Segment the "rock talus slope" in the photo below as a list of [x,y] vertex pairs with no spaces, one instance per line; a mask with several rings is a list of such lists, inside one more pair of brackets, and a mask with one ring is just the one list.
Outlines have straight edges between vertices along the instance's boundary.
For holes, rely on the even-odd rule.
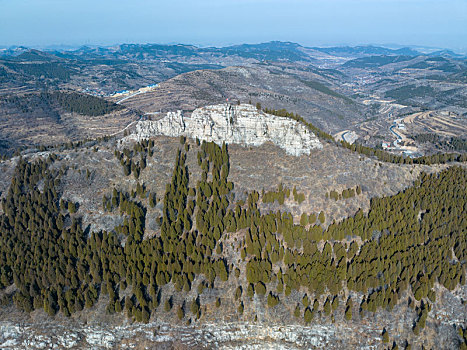
[[140,140],[158,135],[164,135],[173,137],[184,136],[222,144],[222,142],[239,144],[249,146],[258,146],[269,141],[284,149],[289,154],[297,156],[304,154],[310,154],[311,149],[319,149],[323,147],[317,137],[304,125],[290,118],[280,117],[264,113],[258,110],[254,106],[247,104],[235,105],[221,104],[199,108],[193,111],[190,116],[185,116],[182,111],[172,112],[167,113],[164,117],[156,121],[139,121],[136,126],[136,133],[130,136]]

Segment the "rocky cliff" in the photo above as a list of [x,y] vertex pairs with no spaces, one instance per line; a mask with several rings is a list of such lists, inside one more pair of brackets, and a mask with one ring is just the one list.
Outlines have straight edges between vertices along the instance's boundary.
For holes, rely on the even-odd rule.
[[258,146],[269,141],[284,149],[289,154],[297,156],[304,154],[310,154],[310,149],[319,149],[323,147],[317,137],[304,125],[289,118],[275,116],[258,111],[254,106],[247,104],[236,105],[223,104],[203,107],[195,110],[189,115],[185,115],[182,111],[170,112],[157,121],[139,121],[136,126],[136,132],[132,137],[143,139],[158,135],[164,135],[174,137],[183,136],[214,142],[221,145],[224,140],[227,144],[234,143],[249,146]]

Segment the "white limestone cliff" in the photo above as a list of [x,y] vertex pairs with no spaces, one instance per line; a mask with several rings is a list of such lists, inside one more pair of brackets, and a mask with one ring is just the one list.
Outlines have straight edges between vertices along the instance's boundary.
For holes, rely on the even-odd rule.
[[182,111],[170,112],[160,119],[155,121],[139,121],[136,125],[136,132],[132,136],[139,140],[159,135],[164,135],[174,137],[185,136],[191,138],[197,138],[201,140],[210,141],[220,144],[224,141],[228,144],[232,143],[250,146],[258,146],[269,141],[284,149],[289,154],[296,156],[304,154],[310,154],[311,149],[318,149],[323,147],[318,139],[305,125],[289,118],[270,115],[257,110],[254,106],[247,104],[235,105],[221,104],[199,108],[193,111],[190,116],[185,116]]

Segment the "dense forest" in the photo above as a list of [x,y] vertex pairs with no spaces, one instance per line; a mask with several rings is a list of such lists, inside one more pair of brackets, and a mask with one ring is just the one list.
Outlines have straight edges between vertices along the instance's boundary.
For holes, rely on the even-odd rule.
[[435,90],[431,87],[427,85],[425,86],[409,85],[393,89],[386,92],[386,97],[389,97],[399,101],[403,101],[412,98],[429,96],[435,94]]
[[[163,214],[160,220],[160,233],[145,239],[146,212],[158,199],[139,182],[131,194],[113,187],[102,200],[103,210],[120,213],[125,220],[112,231],[84,233],[80,221],[79,204],[61,199],[61,179],[67,168],[53,165],[60,160],[54,155],[33,161],[20,159],[6,197],[2,201],[3,213],[0,217],[0,289],[15,284],[14,293],[4,295],[3,304],[11,301],[24,311],[43,309],[51,315],[60,312],[67,316],[94,305],[101,295],[107,295],[107,313],[125,312],[128,317],[139,322],[148,322],[154,312],[173,312],[180,319],[195,320],[201,317],[202,307],[199,296],[175,305],[173,294],[166,293],[164,285],[173,284],[174,292],[182,296],[194,288],[200,296],[205,289],[222,287],[227,280],[236,282],[237,313],[242,314],[255,294],[262,297],[270,308],[277,307],[294,293],[302,293],[292,313],[298,322],[310,323],[317,313],[330,316],[342,305],[345,319],[364,318],[382,309],[390,310],[399,303],[406,302],[414,309],[413,332],[417,335],[423,327],[432,304],[436,302],[435,282],[452,291],[458,284],[465,284],[465,265],[467,257],[467,219],[464,213],[467,207],[467,170],[452,166],[438,173],[421,175],[413,186],[393,196],[372,199],[368,213],[361,212],[340,222],[325,223],[324,213],[303,213],[298,221],[287,211],[263,211],[260,204],[275,201],[281,204],[291,191],[280,186],[276,192],[252,191],[245,201],[234,201],[234,184],[228,180],[230,164],[227,146],[204,142],[188,145],[182,137],[171,179],[163,195]],[[115,153],[124,165],[133,158],[143,159],[152,155],[153,142],[145,140],[123,154]],[[188,147],[197,147],[201,178],[191,187],[186,159]],[[228,244],[240,254],[238,261],[224,252]],[[218,298],[214,306],[222,307],[224,300]],[[294,200],[299,201],[300,193],[294,189]],[[138,165],[138,172],[146,171]]]
[[106,114],[123,109],[123,107],[98,97],[74,92],[60,92],[56,91],[56,92],[41,93],[42,98],[57,102],[62,108],[69,112],[77,113],[82,115],[95,116],[105,115]]
[[421,134],[413,135],[412,138],[416,141],[420,143],[425,143],[429,142],[441,148],[445,149],[449,149],[457,151],[462,151],[467,152],[467,139],[459,137],[450,137],[446,138],[436,134],[430,133]]
[[65,91],[52,91],[54,92],[29,93],[22,96],[8,95],[0,97],[0,106],[7,109],[11,109],[23,113],[43,113],[50,118],[60,120],[60,108],[68,112],[72,112],[89,116],[99,116],[123,109],[124,107],[95,96],[88,95],[75,92]]
[[5,63],[9,68],[20,72],[26,75],[37,77],[42,77],[50,79],[57,79],[63,81],[68,81],[74,72],[73,70],[66,67],[60,64],[54,63]]

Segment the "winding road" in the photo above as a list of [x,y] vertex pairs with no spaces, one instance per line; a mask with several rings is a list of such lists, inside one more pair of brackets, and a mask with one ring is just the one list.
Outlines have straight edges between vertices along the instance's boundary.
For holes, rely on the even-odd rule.
[[158,83],[151,87],[153,88],[149,88],[145,90],[138,90],[138,91],[127,96],[117,101],[116,104],[119,104],[130,98],[140,94],[143,94],[150,91],[158,86]]
[[393,130],[396,125],[391,125],[393,126],[389,126],[391,127],[389,128],[391,132],[395,135],[398,140],[401,141],[402,139],[402,137],[397,133]]
[[124,128],[116,132],[109,135],[107,136],[113,137],[111,136],[116,136],[117,134],[122,133],[133,125],[137,123],[138,121],[142,120],[142,116],[140,116],[138,120],[135,120],[131,122]]
[[345,139],[345,135],[349,133],[349,131],[347,131],[345,132],[341,135],[342,139],[344,142],[348,142],[348,143],[350,142]]
[[119,104],[124,101],[130,98],[135,96],[146,92],[147,91],[138,91],[138,92],[131,94],[130,95],[123,98],[116,102],[116,104]]

